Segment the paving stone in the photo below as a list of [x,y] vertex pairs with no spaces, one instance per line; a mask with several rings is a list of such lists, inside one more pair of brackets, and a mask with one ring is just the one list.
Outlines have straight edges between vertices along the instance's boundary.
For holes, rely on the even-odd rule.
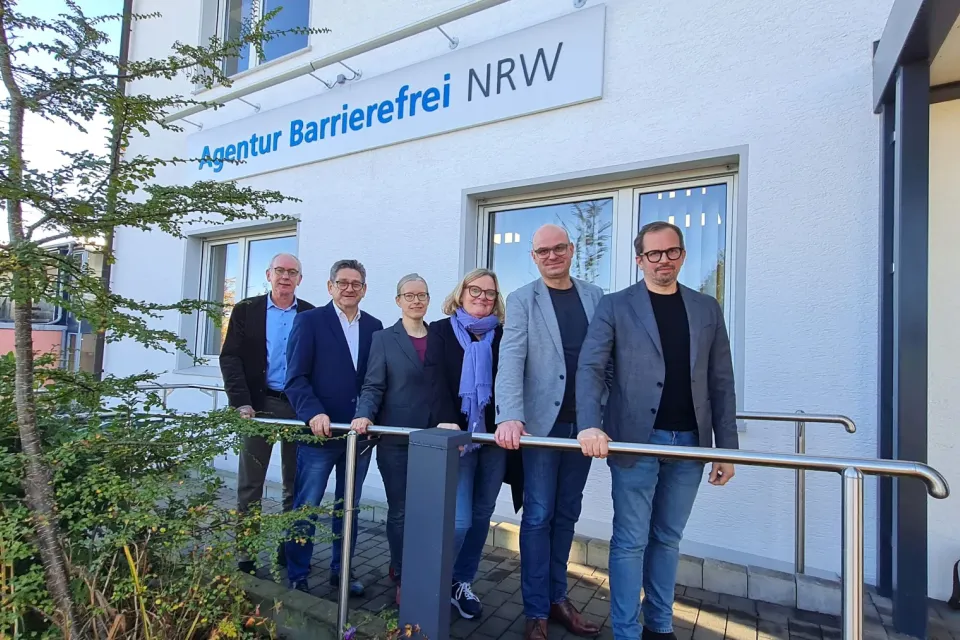
[[520,579],[511,576],[501,581],[496,585],[495,590],[502,591],[506,593],[511,594],[520,589]]
[[821,640],[821,633],[819,625],[812,624],[792,619],[789,621],[789,631],[791,640],[795,638],[806,640]]
[[728,613],[726,626],[725,637],[731,640],[755,640],[757,635],[757,628],[758,618],[754,615],[731,609]]
[[842,640],[842,633],[840,629],[834,627],[821,625],[821,632],[823,640]]
[[568,598],[573,602],[581,606],[583,606],[591,600],[596,592],[596,589],[593,589],[579,585],[568,591]]
[[513,620],[506,620],[492,615],[489,619],[481,623],[476,632],[476,633],[489,636],[493,638],[497,638],[508,630],[513,621]]
[[379,612],[387,608],[394,606],[395,601],[392,595],[387,595],[380,595],[368,601],[360,607],[363,609],[374,612]]
[[793,618],[799,621],[820,626],[825,626],[838,628],[842,625],[839,617],[805,610],[798,610],[793,613]]
[[694,632],[694,629],[690,628],[680,627],[675,627],[674,632],[678,640],[692,640]]
[[796,609],[786,607],[779,605],[763,602],[756,602],[759,618],[780,624],[786,624],[791,616],[795,613]]
[[594,597],[585,606],[582,611],[584,613],[591,614],[597,616],[601,616],[605,618],[609,615],[610,605],[609,601],[599,599]]
[[719,595],[719,605],[734,610],[748,614],[754,617],[758,615],[756,602],[745,598],[724,594]]
[[697,630],[703,628],[721,632],[722,635],[726,627],[728,612],[726,608],[706,603],[701,605],[697,621]]
[[703,588],[703,567],[704,563],[703,559],[693,557],[681,554],[678,569],[676,583],[685,587]]
[[719,603],[719,594],[694,588],[688,587],[685,595],[686,597],[706,603],[715,604]]
[[495,610],[510,600],[510,594],[500,591],[494,590],[480,598],[485,611],[488,609]]
[[787,625],[774,621],[762,619],[758,619],[757,640],[789,640],[789,631]]
[[523,606],[508,601],[495,610],[492,614],[496,617],[502,618],[512,622],[523,614]]
[[470,586],[476,595],[480,596],[484,596],[492,591],[496,587],[497,583],[488,579],[483,579],[475,582]]

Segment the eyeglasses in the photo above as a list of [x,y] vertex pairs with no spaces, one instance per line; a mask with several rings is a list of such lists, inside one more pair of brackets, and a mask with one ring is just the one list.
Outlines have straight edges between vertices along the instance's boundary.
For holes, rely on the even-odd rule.
[[653,250],[640,254],[652,263],[659,263],[664,255],[670,260],[678,260],[684,251],[681,247],[672,247],[665,250]]
[[551,247],[546,247],[536,248],[532,251],[540,258],[546,258],[551,252],[557,256],[563,256],[568,250],[571,244],[567,243],[561,243]]
[[498,293],[496,290],[492,290],[488,289],[484,290],[477,286],[469,286],[467,290],[470,296],[475,299],[479,298],[482,296],[491,301],[496,300]]
[[362,282],[350,281],[342,281],[338,280],[333,282],[340,291],[345,291],[349,288],[354,291],[358,292],[363,289],[366,284]]
[[301,272],[297,269],[285,269],[281,267],[274,267],[272,270],[277,277],[283,277],[285,274],[292,278],[296,278]]
[[403,299],[408,302],[412,302],[416,300],[423,302],[427,301],[429,298],[429,294],[422,292],[420,293],[406,293],[402,294]]

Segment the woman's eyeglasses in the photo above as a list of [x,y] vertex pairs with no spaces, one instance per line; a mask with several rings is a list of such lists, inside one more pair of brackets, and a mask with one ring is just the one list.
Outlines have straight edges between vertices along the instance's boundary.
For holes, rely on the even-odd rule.
[[492,301],[496,299],[498,294],[497,290],[483,289],[477,286],[468,286],[467,291],[472,298],[477,299],[482,296],[487,300]]

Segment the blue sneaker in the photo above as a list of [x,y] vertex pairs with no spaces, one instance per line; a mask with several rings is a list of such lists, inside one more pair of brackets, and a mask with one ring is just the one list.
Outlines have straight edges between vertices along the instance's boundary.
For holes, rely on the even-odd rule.
[[482,606],[478,597],[473,593],[470,583],[463,582],[461,583],[453,583],[452,588],[451,603],[458,611],[461,617],[465,619],[471,619],[478,618],[482,612]]
[[[352,578],[349,587],[349,592],[352,597],[359,597],[363,596],[365,592],[365,588],[359,580]],[[337,574],[331,574],[329,585],[339,589],[340,585],[340,576]]]

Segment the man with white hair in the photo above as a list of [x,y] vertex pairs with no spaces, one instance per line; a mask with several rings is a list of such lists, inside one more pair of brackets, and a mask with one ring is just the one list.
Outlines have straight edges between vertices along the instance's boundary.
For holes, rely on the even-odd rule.
[[[291,254],[281,253],[274,256],[266,273],[271,293],[243,299],[233,307],[219,358],[219,362],[229,403],[246,419],[256,416],[295,420],[296,415],[284,392],[287,364],[287,342],[296,314],[315,308],[308,301],[297,299],[295,292],[302,279],[301,262]],[[241,447],[237,489],[238,499],[237,510],[242,514],[262,500],[265,480],[273,446],[260,436],[245,437]],[[283,486],[283,511],[289,511],[293,504],[297,449],[296,441],[281,443],[281,462]],[[251,574],[256,568],[253,561],[241,554],[238,569]],[[285,565],[284,546],[280,544],[280,564]]]

